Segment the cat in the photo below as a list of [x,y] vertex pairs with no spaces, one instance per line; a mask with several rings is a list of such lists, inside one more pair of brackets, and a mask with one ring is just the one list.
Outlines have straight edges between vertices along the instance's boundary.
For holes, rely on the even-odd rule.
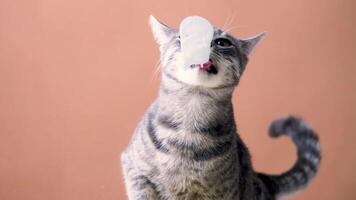
[[294,166],[288,171],[279,175],[268,175],[263,173],[255,172],[252,166],[249,151],[237,133],[231,100],[234,89],[238,84],[247,64],[249,55],[256,45],[263,37],[264,33],[248,39],[238,39],[214,26],[214,36],[211,45],[211,68],[200,68],[195,66],[183,67],[180,46],[179,30],[168,26],[150,15],[150,23],[154,37],[159,45],[161,65],[161,83],[158,97],[151,105],[136,129],[129,145],[121,154],[121,160],[128,200],[273,200],[302,189],[306,186],[315,175],[319,167],[321,156],[318,137],[314,132],[304,121],[299,118],[291,116],[275,120],[271,125],[269,131],[270,136],[275,137],[285,134],[291,138],[297,147],[298,157]]

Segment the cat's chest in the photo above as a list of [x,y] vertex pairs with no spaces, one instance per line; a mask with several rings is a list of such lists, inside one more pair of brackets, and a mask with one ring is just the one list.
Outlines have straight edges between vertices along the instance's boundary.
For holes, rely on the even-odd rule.
[[162,189],[164,196],[171,197],[168,199],[185,200],[207,200],[220,199],[215,189],[218,187],[215,183],[217,179],[218,175],[212,170],[214,163],[206,164],[194,164],[183,161],[180,162],[176,160],[175,164],[165,166],[160,169],[162,176],[160,176],[158,182],[163,186]]
[[210,200],[217,199],[217,197],[211,189],[209,191],[209,186],[207,182],[200,178],[196,176],[187,176],[181,175],[183,176],[178,176],[174,178],[175,180],[166,181],[168,182],[165,186],[167,196],[171,197],[172,199],[183,200],[188,200],[192,199],[197,200]]

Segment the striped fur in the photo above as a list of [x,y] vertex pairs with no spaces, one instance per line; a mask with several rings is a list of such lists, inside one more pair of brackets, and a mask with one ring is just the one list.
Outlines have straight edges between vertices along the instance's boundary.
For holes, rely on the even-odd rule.
[[305,188],[311,179],[315,176],[319,166],[321,160],[320,147],[318,136],[314,132],[305,122],[300,119],[291,116],[286,118],[280,119],[273,122],[270,127],[269,132],[270,136],[275,137],[285,134],[290,137],[297,147],[297,153],[298,157],[296,162],[292,168],[288,171],[280,175],[276,175],[272,176],[261,173],[257,174],[265,183],[273,193],[277,196],[281,196],[285,194],[291,193]]
[[[210,74],[194,69],[183,68],[179,51],[180,46],[177,31],[151,18],[151,24],[156,40],[160,45],[162,65],[162,81],[158,97],[150,107],[137,127],[129,145],[121,155],[121,159],[127,192],[129,200],[274,200],[281,196],[304,188],[315,175],[320,162],[320,149],[317,137],[312,130],[302,120],[292,117],[281,119],[272,123],[270,130],[271,136],[276,137],[284,133],[292,138],[298,149],[298,160],[292,169],[280,175],[267,175],[253,171],[249,151],[237,133],[231,97],[235,87],[238,83],[247,63],[247,57],[255,45],[260,39],[262,35],[246,40],[236,39],[220,30],[215,28],[214,40],[223,37],[229,39],[233,45],[227,49],[212,43],[212,52],[211,57],[218,73]],[[191,73],[188,78],[184,76]]]

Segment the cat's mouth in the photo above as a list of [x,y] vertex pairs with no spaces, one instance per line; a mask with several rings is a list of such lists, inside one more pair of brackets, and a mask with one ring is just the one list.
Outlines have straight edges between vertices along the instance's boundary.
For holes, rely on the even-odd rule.
[[217,74],[218,72],[218,71],[217,67],[216,67],[211,59],[209,59],[209,61],[205,63],[201,64],[194,64],[189,67],[194,68],[198,67],[200,71],[207,72],[205,73],[212,74]]

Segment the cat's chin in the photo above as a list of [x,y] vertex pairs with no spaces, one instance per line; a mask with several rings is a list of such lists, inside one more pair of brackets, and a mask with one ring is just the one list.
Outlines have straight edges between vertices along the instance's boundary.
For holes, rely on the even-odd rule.
[[218,87],[223,84],[222,83],[222,77],[219,76],[218,69],[214,66],[215,67],[211,67],[208,71],[207,69],[202,69],[198,67],[193,67],[189,69],[182,71],[181,71],[177,74],[177,78],[181,81],[189,85],[194,86],[198,86],[210,88],[214,88]]

